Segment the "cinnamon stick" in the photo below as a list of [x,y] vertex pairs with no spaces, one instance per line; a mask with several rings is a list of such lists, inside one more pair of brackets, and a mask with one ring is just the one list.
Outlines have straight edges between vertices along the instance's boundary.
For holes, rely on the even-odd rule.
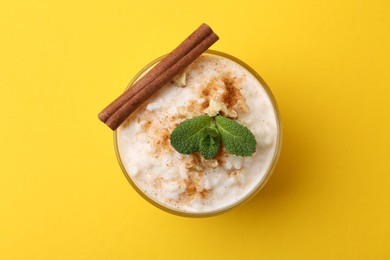
[[199,44],[208,36],[213,32],[211,28],[206,24],[202,24],[177,47],[168,55],[155,66],[144,76],[139,80],[130,88],[121,95],[109,105],[100,113],[99,113],[98,117],[102,122],[106,122],[116,111],[143,89],[146,85],[150,83],[184,56],[188,53]]
[[165,85],[175,76],[182,71],[194,61],[214,43],[219,39],[217,35],[213,32],[204,39],[192,49],[169,68],[165,71],[156,77],[153,81],[146,85],[137,93],[131,98],[122,106],[113,113],[105,123],[113,130],[115,130],[119,127],[121,123],[125,121],[128,116],[139,106]]

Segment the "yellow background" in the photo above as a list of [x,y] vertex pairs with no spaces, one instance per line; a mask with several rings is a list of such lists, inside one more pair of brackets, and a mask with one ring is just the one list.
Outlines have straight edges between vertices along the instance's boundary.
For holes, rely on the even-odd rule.
[[[390,124],[389,120],[390,78],[390,5],[388,0],[354,1],[350,0],[240,1],[53,1],[0,1],[0,88],[1,133],[0,154],[0,259],[390,259]],[[157,57],[169,52],[202,22],[208,22],[221,38],[212,48],[229,53],[243,60],[259,72],[272,89],[280,108],[284,126],[284,144],[277,168],[266,187],[249,203],[224,215],[203,219],[189,219],[168,214],[149,204],[133,190],[121,172],[114,153],[112,132],[96,118],[99,111],[124,90],[130,79],[146,64]]]

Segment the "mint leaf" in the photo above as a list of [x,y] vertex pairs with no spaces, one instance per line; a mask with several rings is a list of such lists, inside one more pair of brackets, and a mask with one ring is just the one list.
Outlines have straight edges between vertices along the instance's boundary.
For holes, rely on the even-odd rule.
[[206,115],[202,115],[204,116],[200,116],[185,120],[175,128],[172,132],[170,136],[170,140],[171,144],[179,153],[186,154],[190,154],[198,151],[199,147],[199,137],[203,129],[211,123],[213,119]]
[[206,160],[214,158],[218,152],[222,141],[226,150],[231,154],[239,156],[250,156],[256,151],[256,140],[254,135],[249,129],[235,121],[222,116],[210,117],[205,115],[186,120],[177,126],[172,132],[170,136],[171,145],[180,153],[185,154],[190,154],[199,151]]
[[255,137],[249,129],[233,120],[227,118],[222,116],[216,116],[215,118],[217,126],[223,142],[225,149],[230,153],[234,155],[241,156],[250,156],[255,152],[256,148],[256,141]]
[[220,144],[220,136],[218,131],[215,127],[215,125],[212,127],[205,127],[202,132],[201,135],[199,143],[199,151],[203,157],[207,160],[214,158],[217,154],[219,150]]

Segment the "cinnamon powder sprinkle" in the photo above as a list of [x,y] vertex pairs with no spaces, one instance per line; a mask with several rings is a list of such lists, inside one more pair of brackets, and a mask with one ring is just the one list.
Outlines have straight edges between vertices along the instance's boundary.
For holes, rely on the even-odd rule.
[[186,190],[186,194],[189,196],[193,196],[196,192],[196,187],[192,179],[193,178],[189,178],[185,180]]
[[206,101],[202,102],[201,107],[202,110],[206,109],[209,105],[210,100],[209,102],[209,100],[204,100]]
[[209,192],[209,190],[205,189],[204,189],[199,193],[202,199],[205,199],[207,196]]
[[218,91],[219,87],[216,82],[217,80],[218,79],[214,78],[203,88],[200,94],[200,97],[205,99],[208,100],[211,98],[212,94]]
[[151,120],[147,120],[142,126],[142,129],[146,131],[149,129],[152,124]]
[[188,105],[187,108],[188,111],[198,111],[199,109],[199,103],[195,100],[191,100]]
[[243,97],[241,93],[240,94],[240,89],[237,85],[237,83],[235,79],[230,77],[231,76],[226,76],[222,78],[223,84],[224,82],[225,87],[224,91],[222,95],[222,101],[224,102],[228,109],[230,109],[235,105],[237,104],[238,100],[242,99]]
[[169,132],[165,129],[163,130],[165,130],[161,137],[162,137],[161,142],[162,146],[167,149],[169,148],[169,140],[170,136]]

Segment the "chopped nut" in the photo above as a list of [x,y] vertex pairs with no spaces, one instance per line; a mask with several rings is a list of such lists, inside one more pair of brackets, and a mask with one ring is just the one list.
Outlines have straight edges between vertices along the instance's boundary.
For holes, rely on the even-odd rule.
[[188,110],[188,108],[184,106],[181,106],[180,108],[179,106],[177,112],[179,116],[183,116],[185,118],[190,118],[196,115],[195,114],[195,113]]
[[201,171],[203,170],[201,166],[194,156],[194,155],[191,154],[187,160],[185,161],[185,165],[186,169],[196,171]]
[[194,165],[193,168],[193,170],[197,171],[201,171],[204,169],[199,165]]
[[194,156],[191,154],[185,161],[185,167],[188,169],[192,168],[194,165]]
[[221,111],[226,110],[226,106],[221,102],[219,102],[213,99],[212,98],[209,102],[209,106],[203,111],[208,115],[211,116],[215,116]]
[[219,166],[217,165],[219,165],[217,160],[213,159],[209,160],[207,160],[202,157],[202,162],[207,166],[211,168],[215,168]]
[[190,169],[194,166],[193,162],[190,162],[186,161],[185,164],[186,169]]
[[184,87],[186,84],[186,70],[184,71],[180,74],[179,74],[173,78],[173,80],[177,85],[179,87]]
[[217,101],[213,99],[211,99],[209,103],[209,105],[204,111],[207,115],[211,116],[215,116],[221,112],[222,112],[223,115],[232,118],[237,118],[238,116],[238,114],[236,110],[229,110],[223,102]]
[[237,104],[239,109],[243,112],[248,112],[249,110],[249,108],[244,99],[239,99],[241,100],[238,100]]
[[229,112],[225,115],[228,117],[233,118],[237,118],[238,117],[238,113],[234,110],[230,110],[232,111],[227,111]]

